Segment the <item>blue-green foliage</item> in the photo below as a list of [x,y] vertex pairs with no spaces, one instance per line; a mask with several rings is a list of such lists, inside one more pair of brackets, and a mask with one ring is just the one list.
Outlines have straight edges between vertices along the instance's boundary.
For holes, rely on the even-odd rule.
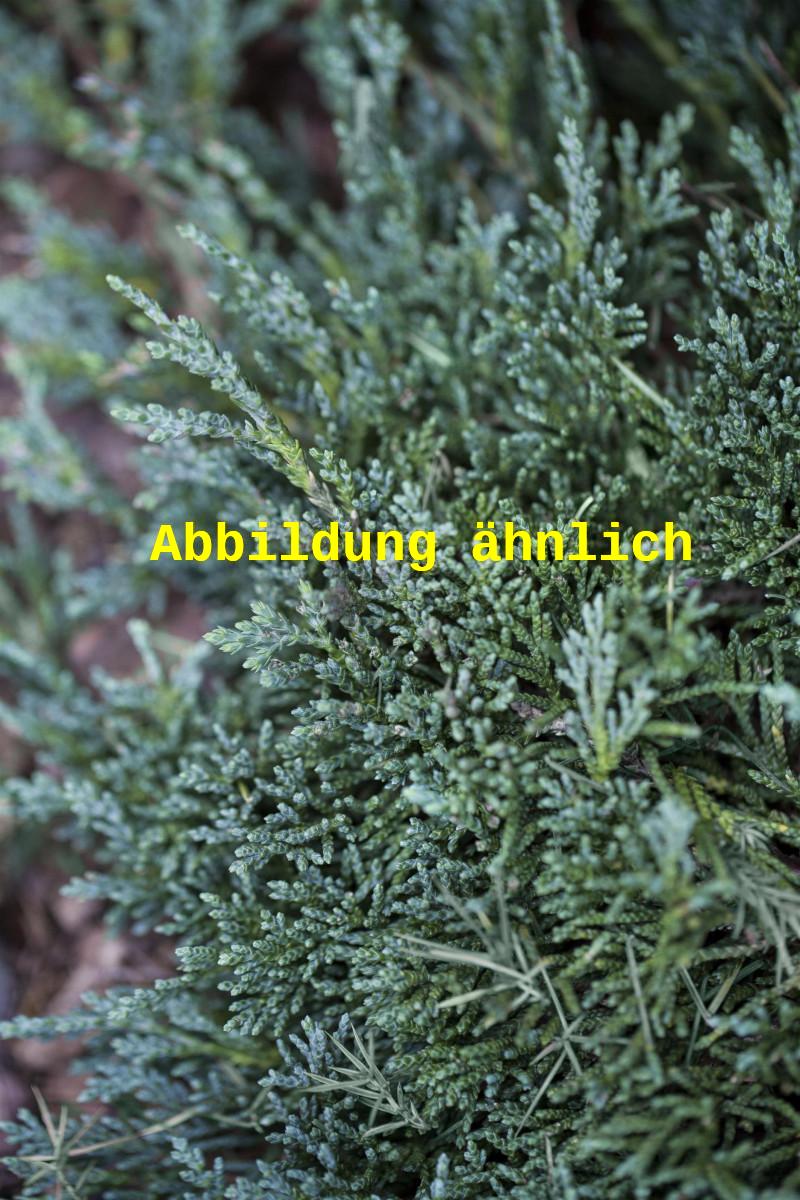
[[[309,57],[335,121],[346,202],[336,210],[309,200],[307,165],[229,105],[239,47],[282,14],[282,5],[136,3],[80,37],[100,38],[102,111],[76,107],[80,138],[54,120],[58,57],[43,36],[12,30],[43,59],[37,90],[22,70],[5,82],[14,136],[46,138],[82,161],[132,172],[162,233],[158,254],[74,226],[23,191],[40,273],[2,285],[0,319],[13,338],[24,416],[2,430],[15,490],[46,511],[88,507],[115,531],[116,561],[86,577],[32,552],[25,510],[15,510],[17,542],[0,560],[7,624],[0,655],[18,690],[1,716],[36,749],[38,770],[5,786],[21,822],[50,823],[93,863],[71,890],[107,902],[111,920],[177,940],[178,973],[154,987],[94,997],[66,1018],[20,1017],[3,1028],[13,1036],[86,1034],[87,1096],[107,1106],[101,1120],[23,1115],[12,1129],[24,1194],[229,1200],[572,1200],[789,1198],[800,1195],[797,964],[800,930],[798,575],[800,99],[778,72],[767,80],[782,102],[783,148],[746,81],[734,87],[726,63],[743,43],[764,72],[764,36],[789,37],[780,21],[754,34],[748,9],[728,21],[716,92],[704,97],[703,50],[725,5],[678,5],[664,25],[638,0],[614,6],[699,106],[681,103],[646,135],[630,119],[608,128],[592,53],[570,46],[556,3],[326,4],[302,26]],[[334,516],[349,527],[437,530],[438,565],[423,575],[402,564],[150,564],[147,554],[159,521],[224,519],[247,530],[262,516],[316,527]],[[467,551],[476,518],[566,530],[577,517],[630,531],[674,520],[693,534],[692,563],[474,562]],[[44,400],[89,394],[147,438],[137,507],[127,507],[48,417]],[[64,664],[65,642],[93,614],[149,603],[152,619],[129,624],[142,664],[132,678],[79,683]],[[203,601],[213,629],[196,647],[157,628],[166,580]],[[54,302],[56,282],[70,296],[56,321],[31,325],[25,312]],[[701,140],[736,188],[697,173]],[[108,111],[134,130],[119,146],[103,119]],[[694,39],[680,41],[688,7],[699,13]]]

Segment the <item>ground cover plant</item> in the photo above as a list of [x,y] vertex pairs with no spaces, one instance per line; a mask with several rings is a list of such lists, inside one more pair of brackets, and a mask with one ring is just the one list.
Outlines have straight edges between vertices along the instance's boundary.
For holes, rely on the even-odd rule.
[[[53,829],[79,860],[71,892],[103,903],[111,926],[172,939],[177,969],[150,987],[111,989],[64,1016],[23,1013],[1,1025],[7,1038],[81,1038],[84,1104],[58,1111],[43,1097],[8,1127],[17,1195],[201,1200],[617,1200],[800,1196],[800,1059],[798,1055],[800,607],[798,600],[800,45],[788,5],[711,1],[664,5],[637,0],[563,8],[553,0],[345,3],[98,1],[97,5],[9,4],[0,15],[0,120],[9,146],[43,146],[96,181],[127,180],[138,213],[135,233],[70,216],[20,170],[2,194],[25,237],[25,264],[0,280],[0,318],[19,408],[0,428],[10,533],[1,558],[3,722],[36,755],[33,770],[7,777],[2,791],[19,830]],[[405,563],[176,563],[148,557],[161,521],[253,529],[261,518],[356,529],[436,529],[437,568],[421,574]],[[467,549],[477,519],[565,531],[575,519],[629,531],[675,522],[692,533],[692,562],[474,562]],[[99,464],[64,415],[87,399],[140,439],[135,498]],[[68,651],[76,630],[123,613],[138,659],[128,674],[75,672]],[[260,113],[247,64],[266,42],[290,38],[305,66],[298,102]],[[48,538],[54,522],[87,513],[101,552],[81,566]],[[177,592],[201,608],[208,632],[199,642],[175,635],[163,618]],[[322,164],[311,133],[326,111],[334,124],[336,169]]]

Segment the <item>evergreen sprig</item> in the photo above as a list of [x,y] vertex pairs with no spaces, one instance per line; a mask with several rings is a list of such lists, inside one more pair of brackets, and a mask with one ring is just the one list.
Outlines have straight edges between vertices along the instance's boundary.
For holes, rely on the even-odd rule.
[[[619,0],[598,6],[598,36],[582,38],[554,0],[455,0],[447,4],[328,0],[306,16],[279,2],[137,3],[93,8],[15,4],[1,19],[0,121],[14,140],[36,139],[87,171],[125,174],[153,234],[140,247],[60,214],[31,184],[6,193],[24,229],[27,266],[0,283],[0,317],[21,399],[19,418],[0,425],[13,538],[0,551],[2,722],[30,745],[36,768],[3,784],[19,825],[54,829],[87,863],[69,890],[104,902],[110,919],[135,933],[157,928],[176,942],[176,974],[149,987],[114,989],[64,1016],[22,1015],[1,1025],[5,1036],[82,1038],[83,1098],[102,1118],[42,1106],[6,1126],[21,1194],[183,1200],[645,1200],[787,1200],[800,1194],[798,1021],[800,729],[798,610],[800,95],[792,6]],[[162,520],[297,521],[306,533],[331,516],[360,529],[436,529],[437,569],[415,574],[406,563],[151,563],[148,553]],[[342,202],[322,203],[297,120],[276,133],[243,103],[241,50],[270,30],[298,37],[338,137]],[[692,533],[692,562],[474,562],[467,547],[477,520],[570,531],[572,521],[619,522],[622,540],[671,520]],[[63,429],[62,411],[88,397],[144,438],[133,506]],[[70,646],[90,620],[123,612],[141,663],[129,677],[75,675]],[[33,517],[87,509],[108,536],[108,559],[77,571],[66,549],[52,554]],[[201,604],[210,632],[195,646],[162,626],[168,587]]]

